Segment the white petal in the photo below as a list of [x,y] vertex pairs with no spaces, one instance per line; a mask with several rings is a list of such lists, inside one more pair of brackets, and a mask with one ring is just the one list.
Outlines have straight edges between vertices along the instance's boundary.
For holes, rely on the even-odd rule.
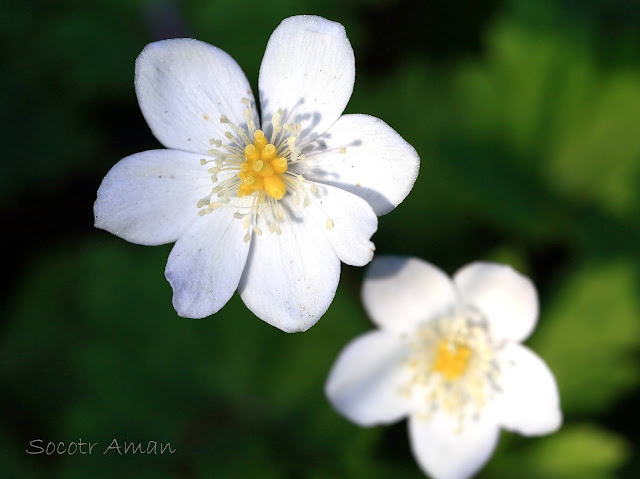
[[529,279],[508,266],[485,262],[475,262],[460,269],[454,276],[454,283],[458,289],[461,301],[465,304],[478,308],[486,317],[489,322],[493,337],[498,340],[503,339],[515,341],[522,341],[528,337],[535,327],[538,314],[538,302],[537,293],[533,284]]
[[403,364],[409,352],[408,345],[397,336],[388,332],[376,330],[360,336],[345,346],[332,367],[325,386],[325,393],[336,410],[352,421],[362,426],[392,423],[407,415],[410,410],[410,402],[407,397],[399,393],[400,388],[405,385],[408,379],[407,374],[408,369]]
[[238,126],[246,123],[242,112],[247,108],[241,101],[243,97],[254,101],[250,87],[245,75],[233,58],[217,47],[192,39],[172,39],[152,43],[146,46],[136,61],[135,86],[141,110],[154,135],[165,147],[203,153],[211,148],[209,139],[225,140],[226,125],[220,123],[220,117],[223,113]]
[[498,398],[498,408],[501,425],[507,429],[527,435],[537,435],[546,434],[556,431],[562,423],[559,394],[554,376],[542,359],[525,346],[514,343],[508,343],[498,354],[498,361],[501,369],[498,381],[503,393]]
[[420,259],[396,256],[384,256],[375,258],[367,270],[362,290],[362,300],[371,319],[383,329],[399,332],[410,332],[421,322],[446,314],[452,313],[456,304],[456,297],[452,282],[447,275],[434,266]]
[[488,460],[496,446],[499,435],[499,428],[490,415],[485,414],[476,419],[471,419],[464,421],[461,431],[458,427],[457,417],[441,412],[435,414],[428,419],[417,416],[412,416],[409,421],[409,434],[412,451],[417,461],[426,474],[435,479],[465,479],[470,477],[482,467]]
[[341,189],[323,185],[318,185],[319,198],[314,199],[308,208],[308,212],[312,215],[331,244],[341,261],[347,264],[357,266],[363,266],[371,261],[375,248],[370,239],[377,228],[378,221],[377,217],[367,202],[356,196]]
[[303,144],[324,132],[338,119],[348,102],[352,92],[355,79],[355,61],[353,51],[342,25],[316,16],[293,16],[283,20],[270,37],[260,69],[259,84],[263,123],[265,128],[279,108],[284,111],[284,122],[301,123],[302,131],[299,144]]
[[212,184],[205,168],[200,165],[200,155],[173,150],[151,150],[129,156],[118,162],[106,175],[99,188],[94,206],[95,226],[108,231],[130,242],[147,245],[157,245],[175,241],[198,217],[197,202],[211,191]]
[[304,214],[304,210],[299,211],[290,205],[286,205],[287,214],[283,223],[281,235],[272,234],[264,223],[259,223],[262,235],[253,234],[250,255],[238,289],[245,304],[254,314],[270,324],[286,332],[306,331],[325,313],[334,298],[340,275],[340,261],[317,224]]
[[173,289],[173,305],[180,316],[191,318],[203,318],[219,311],[230,299],[237,287],[248,255],[249,245],[243,241],[244,233],[241,221],[233,217],[234,208],[224,207],[215,210],[209,214],[199,218],[176,243],[170,254],[166,268],[165,275]]
[[417,177],[419,168],[419,157],[414,148],[382,120],[368,115],[355,114],[342,116],[330,129],[305,148],[306,160],[300,163],[301,173],[308,179],[340,187],[361,197],[370,203],[377,215],[382,215],[388,213],[404,200],[412,188]]

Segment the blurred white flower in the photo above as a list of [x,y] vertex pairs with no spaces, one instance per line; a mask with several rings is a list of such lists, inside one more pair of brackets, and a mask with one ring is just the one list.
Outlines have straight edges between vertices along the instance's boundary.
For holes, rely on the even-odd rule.
[[520,344],[534,329],[538,313],[537,293],[531,281],[508,266],[479,262],[465,266],[454,275],[453,280],[436,267],[418,259],[389,256],[375,259],[368,269],[362,291],[363,302],[372,320],[380,328],[356,338],[343,349],[330,372],[325,389],[329,400],[340,413],[361,426],[393,423],[408,415],[409,437],[414,455],[424,472],[437,479],[460,479],[470,477],[486,463],[496,445],[500,427],[526,435],[539,435],[553,432],[560,427],[562,419],[556,382],[546,364],[532,351]]
[[259,86],[262,114],[262,131],[249,84],[238,64],[222,50],[194,39],[174,39],[149,44],[136,60],[135,85],[140,108],[155,137],[168,149],[147,151],[124,158],[111,169],[100,186],[94,207],[95,225],[136,244],[155,245],[176,241],[169,257],[165,274],[173,289],[173,306],[182,317],[201,318],[219,311],[237,289],[248,308],[265,321],[287,332],[303,331],[312,326],[327,309],[336,293],[341,262],[362,266],[371,260],[375,246],[369,240],[377,228],[377,216],[389,212],[407,196],[418,174],[419,159],[414,149],[383,121],[367,115],[341,115],[354,88],[355,57],[342,25],[319,17],[299,16],[285,19],[271,35],[260,69]]

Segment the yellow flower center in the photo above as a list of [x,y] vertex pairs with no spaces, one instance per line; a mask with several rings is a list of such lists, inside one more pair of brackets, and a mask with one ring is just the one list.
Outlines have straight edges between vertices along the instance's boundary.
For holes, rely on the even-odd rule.
[[[226,140],[210,139],[211,148],[207,152],[208,157],[200,160],[201,166],[214,164],[206,170],[211,175],[212,191],[197,202],[198,215],[204,216],[221,207],[229,206],[235,209],[234,217],[242,221],[242,226],[246,231],[243,241],[248,243],[252,234],[261,235],[263,230],[257,224],[265,225],[271,233],[282,234],[281,225],[287,218],[287,212],[280,202],[287,193],[294,205],[310,206],[312,195],[318,196],[318,187],[295,171],[294,165],[306,159],[297,143],[302,131],[301,124],[282,123],[284,112],[278,109],[271,119],[270,138],[255,126],[252,102],[244,97],[242,101],[247,107],[242,113],[247,125],[236,126],[226,115],[221,115],[220,122],[227,125]],[[328,218],[327,229],[333,228],[333,221]]]
[[466,370],[469,362],[471,351],[467,346],[462,343],[448,341],[443,339],[439,342],[435,361],[433,367],[433,371],[441,374],[449,381],[455,380],[462,376]]
[[255,130],[253,144],[248,144],[244,149],[244,158],[247,160],[240,164],[240,172],[236,175],[243,182],[238,186],[237,195],[241,197],[262,190],[270,197],[279,200],[283,197],[287,190],[283,175],[288,169],[287,161],[285,157],[277,155],[276,147],[268,142],[262,130]]
[[417,413],[424,418],[429,418],[434,411],[442,410],[447,414],[458,417],[461,421],[466,417],[480,412],[489,398],[493,395],[499,370],[495,358],[495,350],[483,318],[473,311],[465,311],[452,316],[447,316],[431,320],[422,325],[409,340],[410,353],[403,365],[407,368],[408,380],[397,392],[422,404]]

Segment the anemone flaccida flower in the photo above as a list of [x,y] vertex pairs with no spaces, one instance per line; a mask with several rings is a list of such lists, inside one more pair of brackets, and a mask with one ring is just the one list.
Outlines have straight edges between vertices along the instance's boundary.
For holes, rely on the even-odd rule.
[[155,136],[165,148],[141,152],[122,159],[108,173],[99,188],[94,208],[95,225],[135,244],[154,245],[175,242],[164,273],[173,290],[173,304],[179,316],[201,318],[220,311],[237,289],[246,306],[261,319],[287,332],[303,331],[312,326],[329,307],[338,285],[341,262],[361,266],[371,261],[375,245],[370,240],[377,227],[377,217],[394,209],[410,192],[418,173],[419,159],[415,149],[382,120],[363,114],[342,115],[353,90],[355,78],[355,57],[342,25],[316,16],[298,16],[285,19],[270,36],[260,68],[259,83],[261,122],[249,83],[238,64],[220,48],[192,39],[172,39],[148,44],[136,60],[135,89],[143,115]]
[[474,262],[460,269],[452,279],[435,266],[415,258],[388,256],[374,259],[367,271],[362,291],[365,308],[378,329],[361,335],[345,346],[331,369],[325,388],[329,400],[340,413],[361,426],[390,424],[407,417],[410,443],[414,456],[423,470],[435,479],[465,479],[477,472],[492,454],[502,428],[525,435],[551,434],[561,426],[562,417],[555,378],[545,363],[533,351],[519,343],[531,335],[539,315],[537,293],[531,281],[508,266],[486,262]]

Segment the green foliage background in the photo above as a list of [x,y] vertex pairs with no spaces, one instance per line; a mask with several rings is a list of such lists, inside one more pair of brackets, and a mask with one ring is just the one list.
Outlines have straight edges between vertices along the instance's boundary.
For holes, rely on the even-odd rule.
[[[385,428],[359,429],[336,414],[322,395],[327,370],[346,341],[371,328],[358,299],[362,270],[345,266],[336,300],[318,324],[305,334],[287,335],[254,318],[236,296],[219,314],[204,320],[179,319],[171,307],[171,290],[162,273],[171,245],[150,248],[131,244],[92,227],[92,206],[101,178],[120,157],[158,146],[138,110],[133,88],[133,62],[148,41],[180,36],[195,37],[223,48],[240,63],[255,89],[260,61],[269,35],[283,18],[300,13],[318,14],[344,24],[355,51],[358,78],[347,113],[364,112],[383,118],[416,147],[423,161],[413,193],[394,212],[380,219],[376,252],[420,256],[451,272],[472,260],[487,259],[510,263],[532,278],[541,292],[541,319],[529,343],[549,364],[559,381],[566,424],[558,434],[542,438],[524,438],[504,433],[497,452],[479,478],[640,478],[639,348],[640,342],[640,222],[640,2],[613,0],[411,2],[407,0],[288,0],[222,2],[209,0],[6,1],[0,7],[0,29],[3,153],[0,170],[4,286],[0,327],[0,471],[3,477],[107,478],[125,475],[140,478],[422,478],[410,454],[405,423]],[[99,442],[93,455],[27,455],[29,440],[91,442]],[[112,440],[170,442],[176,453],[157,456],[101,454]]]

